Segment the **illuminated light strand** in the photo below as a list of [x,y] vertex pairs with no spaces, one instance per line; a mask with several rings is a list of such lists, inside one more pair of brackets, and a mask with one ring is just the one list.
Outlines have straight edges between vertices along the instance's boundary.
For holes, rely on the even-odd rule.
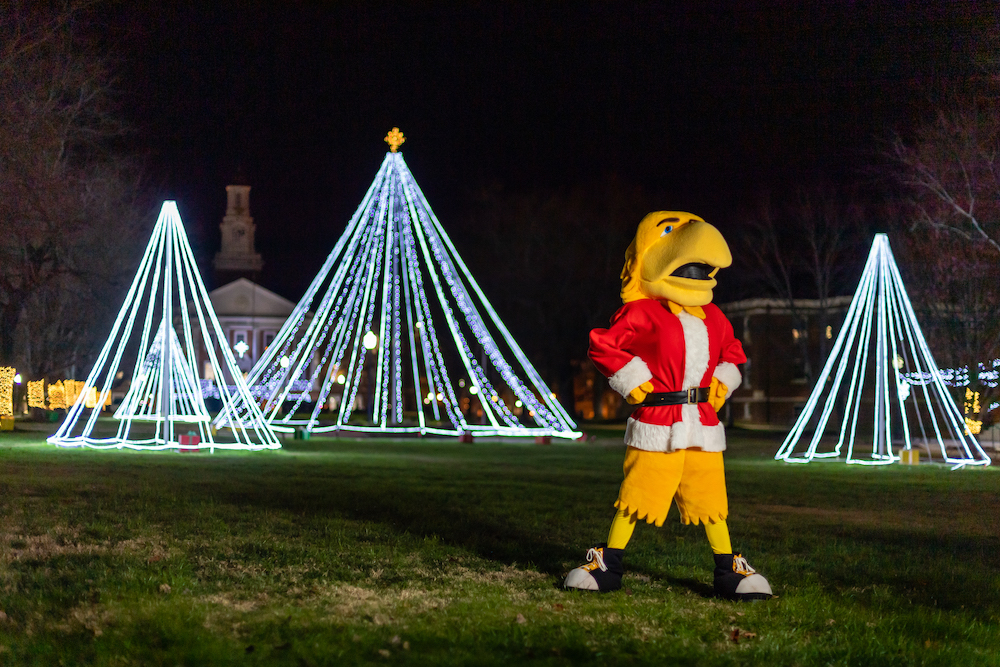
[[[165,201],[138,269],[110,333],[83,387],[76,393],[76,397],[57,433],[48,439],[51,444],[67,447],[168,449],[180,447],[177,428],[196,430],[205,449],[274,449],[281,446],[251,395],[212,307],[174,201]],[[198,379],[190,360],[195,359],[195,333],[199,333],[215,378],[222,411],[229,421],[232,440],[215,438],[204,403],[204,384]],[[136,359],[122,404],[114,414],[118,424],[115,436],[99,438],[93,434],[99,412],[110,403],[112,388],[127,349]],[[153,433],[133,436],[134,423],[151,422]],[[135,326],[141,326],[137,349],[134,343]],[[183,345],[175,327],[179,321]],[[154,311],[160,319],[154,328]],[[85,409],[91,413],[82,421]]]
[[[450,256],[460,268],[464,276],[479,298],[494,324],[510,347],[527,375],[536,386],[544,386],[543,382],[505,326],[479,287],[477,283],[431,210],[426,206],[433,229],[439,233],[439,237],[450,252]],[[551,392],[542,392],[543,401],[563,420],[572,421],[562,406],[555,400]],[[509,376],[504,378],[514,382],[514,387],[526,391],[525,387],[519,381],[508,366],[503,362]],[[532,395],[529,401],[522,401],[530,403],[545,416],[545,409],[539,406]],[[465,297],[460,303],[471,304],[468,293],[462,288]],[[482,342],[490,347],[496,348],[491,339]],[[481,328],[485,332],[482,320],[475,314]],[[459,281],[454,281],[454,284],[462,285]],[[422,199],[423,196],[413,183]]]
[[[333,250],[269,348],[246,378],[256,396],[265,396],[263,412],[274,429],[286,433],[297,427],[320,433],[348,430],[390,433],[423,433],[578,437],[573,423],[520,351],[474,281],[467,287],[471,277],[398,153],[389,153]],[[449,364],[457,363],[471,381],[468,391],[477,388],[484,424],[468,424]],[[526,369],[527,383],[506,361],[497,341],[502,340]],[[373,417],[370,426],[350,422],[353,408],[363,399]],[[519,418],[505,403],[510,394],[525,406]],[[361,338],[370,331],[377,339],[376,348],[368,353]],[[321,424],[321,412],[339,396],[339,404]],[[485,311],[501,337],[495,340],[480,312]],[[415,414],[415,425],[403,423],[405,414]],[[310,396],[294,387],[308,384]],[[412,386],[413,398],[405,397],[406,386]]]
[[[914,445],[909,423],[914,419],[919,426],[920,439],[929,458],[960,467],[967,465],[990,465],[990,459],[982,449],[947,389],[920,328],[885,235],[879,233],[875,238],[857,289],[832,350],[802,411],[774,458],[792,463],[805,463],[815,459],[844,457],[849,464],[882,465],[895,463],[900,458],[892,451],[895,422],[902,425],[902,444],[907,451]],[[857,451],[855,447],[862,398],[868,381],[874,381],[872,412],[872,445],[870,453]],[[845,408],[836,445],[822,447],[828,423],[839,398]],[[795,450],[808,427],[815,427],[805,450]],[[851,379],[845,395],[840,389],[850,367]],[[823,406],[817,421],[813,422],[814,411],[822,401]],[[867,373],[870,356],[874,365],[873,373]],[[931,450],[932,440],[936,443],[937,456]],[[915,394],[910,391],[911,384],[921,390]],[[923,378],[920,382],[912,383],[910,378]],[[925,415],[933,433],[926,429]],[[959,454],[952,456],[949,446]]]
[[[389,160],[384,160],[377,177],[370,186],[361,204],[349,222],[344,234],[340,237],[318,273],[277,334],[275,339],[248,375],[248,383],[252,386],[264,386],[268,393],[263,410],[272,426],[279,416],[283,403],[291,391],[291,385],[297,383],[301,368],[298,362],[307,350],[307,342],[314,334],[314,328],[323,318],[319,312],[311,318],[308,311],[314,299],[343,252],[345,261],[337,265],[332,282],[323,299],[323,305],[338,292],[340,283],[345,279],[354,251],[354,244],[360,242],[360,237],[354,233],[360,222],[370,211],[377,188],[388,168]],[[214,423],[221,427],[227,423],[221,414]],[[298,332],[307,321],[305,332],[301,337]]]
[[13,408],[13,388],[15,380],[16,369],[12,367],[0,367],[0,417],[13,417],[14,413]]

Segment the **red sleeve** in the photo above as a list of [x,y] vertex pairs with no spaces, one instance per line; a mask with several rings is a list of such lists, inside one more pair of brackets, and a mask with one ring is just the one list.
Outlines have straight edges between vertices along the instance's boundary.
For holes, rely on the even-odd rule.
[[733,328],[731,323],[724,315],[722,318],[723,323],[722,338],[719,358],[717,363],[729,362],[735,365],[745,363],[747,359],[740,341],[735,338]]
[[647,335],[651,323],[641,309],[630,304],[626,304],[613,315],[610,328],[591,330],[589,356],[599,371],[609,379],[610,386],[622,396],[627,396],[631,390],[652,379],[652,374],[644,361],[633,352],[633,344],[636,339]]

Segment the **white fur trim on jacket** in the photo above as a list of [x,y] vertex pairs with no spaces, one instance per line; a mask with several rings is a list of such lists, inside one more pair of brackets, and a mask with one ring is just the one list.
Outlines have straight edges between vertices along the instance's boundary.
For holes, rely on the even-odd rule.
[[[624,443],[635,448],[650,451],[667,452],[696,447],[709,452],[720,452],[726,449],[724,426],[720,423],[713,426],[702,425],[698,405],[681,405],[681,420],[671,425],[650,424],[630,418],[627,423]],[[684,389],[698,387],[708,368],[709,358],[709,345],[706,324],[700,319],[683,310],[678,316],[682,325],[685,346]]]
[[701,425],[696,406],[684,405],[682,411],[691,408],[695,411],[694,420],[690,420],[688,414],[684,414],[684,419],[671,425],[659,425],[642,422],[628,418],[625,435],[625,444],[645,451],[669,452],[687,448],[698,447],[707,452],[720,452],[726,449],[725,431],[722,423],[711,426]]
[[726,385],[727,389],[726,399],[728,400],[736,389],[740,386],[742,379],[741,374],[737,366],[729,362],[723,362],[717,365],[713,375],[721,382]]
[[683,386],[681,390],[699,387],[702,379],[708,369],[709,355],[709,345],[707,329],[703,320],[682,310],[678,315],[683,331],[685,347],[685,358]]
[[652,379],[653,375],[645,362],[639,356],[634,356],[629,362],[614,374],[608,378],[610,387],[622,396],[627,397],[631,391],[646,382]]

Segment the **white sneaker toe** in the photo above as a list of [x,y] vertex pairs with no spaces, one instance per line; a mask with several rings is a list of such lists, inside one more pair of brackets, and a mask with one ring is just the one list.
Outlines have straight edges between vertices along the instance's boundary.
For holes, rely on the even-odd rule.
[[769,582],[761,574],[752,574],[747,576],[740,582],[735,591],[737,595],[754,594],[760,594],[773,595]]
[[582,568],[576,568],[569,573],[564,583],[564,587],[582,590],[599,591],[599,585],[593,576],[587,571]]

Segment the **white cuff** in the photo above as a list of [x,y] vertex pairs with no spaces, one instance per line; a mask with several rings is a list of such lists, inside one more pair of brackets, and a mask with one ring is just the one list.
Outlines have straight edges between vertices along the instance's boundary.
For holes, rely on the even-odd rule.
[[631,391],[646,382],[652,379],[652,374],[647,365],[640,357],[635,356],[624,366],[618,371],[608,378],[611,388],[624,397],[627,397]]
[[727,389],[726,400],[730,398],[735,390],[739,387],[742,381],[742,376],[737,366],[729,362],[722,362],[716,366],[713,375],[721,382],[726,385]]

